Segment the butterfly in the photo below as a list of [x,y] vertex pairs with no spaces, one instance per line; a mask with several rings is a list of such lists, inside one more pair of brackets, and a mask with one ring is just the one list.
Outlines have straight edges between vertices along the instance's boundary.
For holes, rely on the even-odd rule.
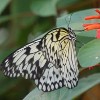
[[35,81],[35,83],[39,89],[46,92],[55,90],[64,86],[68,87],[70,90],[70,88],[74,88],[77,85],[78,81],[78,72],[79,74],[77,59],[76,55],[75,46],[76,36],[74,32],[71,28],[65,29],[67,28],[59,27],[61,28],[56,28],[51,30],[45,34],[42,38],[35,40],[19,49],[10,54],[9,56],[5,58],[3,62],[1,64],[1,68],[3,71],[4,75],[11,77],[23,77],[26,79],[31,79]]

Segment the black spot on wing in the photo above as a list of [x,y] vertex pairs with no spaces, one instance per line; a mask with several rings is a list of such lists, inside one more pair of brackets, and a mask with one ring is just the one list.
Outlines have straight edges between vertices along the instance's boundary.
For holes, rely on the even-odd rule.
[[60,30],[59,30],[56,35],[56,39],[58,40],[60,36]]
[[37,77],[38,78],[40,78],[43,74],[47,66],[48,66],[48,64],[47,60],[43,67],[40,67],[39,62],[39,61],[38,59],[35,63],[37,68],[37,74],[38,72]]
[[38,59],[35,63],[38,69],[39,65],[39,61]]
[[34,60],[34,58],[31,58],[28,62],[28,63],[32,63]]
[[57,73],[56,77],[58,78],[59,76]]
[[60,59],[57,59],[57,64],[60,65]]
[[30,70],[32,70],[33,66],[33,62],[34,58],[32,58],[27,62],[31,64]]
[[54,52],[54,45],[52,48],[52,52]]
[[43,81],[45,79],[44,75],[43,77]]
[[53,59],[52,55],[51,57],[50,57],[52,61]]
[[37,46],[36,46],[39,51],[42,47],[42,42],[41,40]]
[[52,37],[51,35],[51,41],[53,41],[53,33],[51,33]]
[[50,75],[49,79],[50,77],[50,82],[52,78]]
[[40,78],[42,73],[42,70],[39,65],[39,60],[38,60],[35,62],[37,69],[38,72],[36,73],[38,73],[37,78]]
[[55,72],[55,71],[52,72],[54,76]]
[[27,47],[26,50],[25,54],[27,55],[31,54],[30,53],[31,48],[29,47]]

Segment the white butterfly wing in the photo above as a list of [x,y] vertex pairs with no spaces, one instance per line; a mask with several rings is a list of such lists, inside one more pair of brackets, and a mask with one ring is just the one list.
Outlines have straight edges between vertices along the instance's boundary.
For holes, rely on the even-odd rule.
[[11,77],[17,77],[21,76],[27,78],[25,79],[29,78],[33,79],[40,78],[42,76],[43,72],[44,69],[45,71],[45,68],[48,64],[48,62],[44,56],[41,50],[41,45],[40,43],[41,39],[28,44],[28,45],[25,46],[20,49],[19,49],[10,55],[3,61],[1,65],[2,67],[2,69],[5,75]]
[[[66,87],[71,88],[75,87],[77,85],[78,81],[78,72],[79,74],[77,60],[76,56],[75,45],[75,40],[72,38],[71,38],[69,34],[70,34],[66,29],[60,28],[49,32],[49,34],[48,34],[44,37],[43,42],[42,44],[44,48],[43,47],[43,51],[46,53],[44,54],[51,64],[53,66],[45,70],[45,72],[42,77],[41,76],[40,80],[37,80],[36,82],[40,89],[42,89],[44,91],[51,91],[51,90],[59,88],[65,85]],[[59,78],[57,77],[55,76],[59,76]],[[50,81],[50,77],[52,77],[51,79]],[[44,81],[43,79],[44,77]]]
[[63,50],[61,51],[61,55],[62,55],[60,60],[61,62],[61,67],[62,65],[61,70],[61,74],[64,79],[64,85],[69,88],[72,88],[76,86],[78,82],[78,76],[79,70],[78,69],[78,65],[77,61],[75,48],[74,41],[69,40],[63,40],[67,42],[68,41],[68,42],[65,46]]
[[57,28],[50,31],[41,39],[35,41],[27,45],[16,51],[9,56],[3,61],[1,65],[5,75],[12,77],[17,77],[21,76],[26,78],[34,79],[36,84],[38,87],[40,89],[44,91],[50,91],[63,87],[64,85],[69,88],[72,88],[76,86],[78,81],[77,75],[78,77],[78,71],[76,58],[74,42],[70,39],[69,38],[69,34],[67,30],[63,28]]
[[61,75],[60,74],[60,69],[55,67],[52,63],[49,63],[48,68],[47,67],[44,73],[41,77],[40,79],[36,79],[35,82],[39,89],[43,90],[41,91],[46,91],[46,92],[54,90],[60,88],[64,86],[64,81]]

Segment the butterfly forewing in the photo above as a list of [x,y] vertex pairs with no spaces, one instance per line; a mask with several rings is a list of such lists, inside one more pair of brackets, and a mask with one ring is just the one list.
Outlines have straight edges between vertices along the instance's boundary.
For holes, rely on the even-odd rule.
[[8,76],[13,77],[17,77],[21,76],[27,78],[25,79],[29,78],[33,79],[40,78],[43,73],[44,67],[48,65],[48,63],[44,56],[42,50],[41,52],[41,48],[37,48],[37,46],[41,45],[39,44],[41,40],[37,40],[27,45],[16,51],[10,55],[3,61],[1,65],[5,75]]
[[46,58],[52,63],[53,63],[54,66],[58,68],[59,67],[60,59],[61,53],[60,55],[59,51],[63,51],[64,45],[66,45],[66,43],[63,43],[63,39],[64,40],[68,38],[68,34],[66,30],[61,28],[62,29],[56,29],[48,33],[43,39],[43,44],[42,42],[43,48],[43,50],[45,53]]
[[75,44],[74,46],[75,41],[73,37],[73,33],[68,30],[64,28],[57,28],[50,31],[42,38],[34,41],[25,46],[20,49],[19,49],[13,53],[4,60],[1,65],[5,75],[8,76],[13,77],[17,77],[21,76],[27,79],[30,78],[30,79],[34,79],[36,84],[38,87],[40,89],[44,91],[51,91],[62,87],[65,86],[69,88],[72,88],[76,86],[78,81],[78,71],[76,55],[75,48]]

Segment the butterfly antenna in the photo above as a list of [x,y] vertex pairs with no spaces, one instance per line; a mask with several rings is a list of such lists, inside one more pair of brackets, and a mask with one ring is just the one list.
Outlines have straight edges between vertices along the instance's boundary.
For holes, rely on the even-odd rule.
[[[72,18],[72,14],[74,13],[71,13],[69,17],[70,17],[69,20],[67,27],[68,29]],[[72,30],[75,32],[79,32],[86,31],[84,29],[82,30]],[[66,20],[67,16],[65,19],[65,20],[67,24],[67,18]]]
[[[69,20],[67,27],[69,27],[71,19],[72,13],[71,13],[69,17],[70,17]],[[65,20],[67,24],[67,18],[66,20],[67,16],[65,19]]]
[[71,14],[69,19],[68,28],[69,26],[71,21],[72,13]]

